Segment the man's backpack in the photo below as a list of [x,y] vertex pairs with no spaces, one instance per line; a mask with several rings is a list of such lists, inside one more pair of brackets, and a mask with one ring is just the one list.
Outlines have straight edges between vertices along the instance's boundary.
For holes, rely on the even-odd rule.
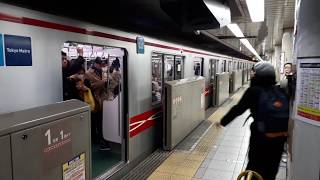
[[266,133],[270,133],[287,132],[288,128],[289,112],[289,101],[287,96],[284,91],[277,86],[272,86],[274,87],[266,88],[259,88],[260,94],[259,92],[259,97],[257,117],[257,128],[259,132]]

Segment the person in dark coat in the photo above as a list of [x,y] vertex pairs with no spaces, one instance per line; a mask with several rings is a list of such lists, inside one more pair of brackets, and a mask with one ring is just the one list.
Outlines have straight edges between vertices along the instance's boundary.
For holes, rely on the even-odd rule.
[[238,104],[231,108],[231,109],[221,120],[219,126],[225,126],[227,125],[238,116],[245,112],[246,110],[250,109],[252,116],[254,120],[250,127],[251,131],[251,135],[249,145],[249,152],[248,156],[249,160],[246,170],[251,170],[259,173],[266,180],[275,180],[276,176],[279,166],[284,146],[286,139],[286,133],[281,133],[277,134],[273,137],[268,137],[257,129],[257,116],[259,100],[259,95],[261,91],[260,88],[268,88],[276,84],[275,77],[275,71],[273,66],[269,63],[263,62],[259,62],[254,66],[253,71],[253,75],[250,86],[246,91],[241,99]]
[[83,57],[83,50],[81,49],[77,49],[79,55],[78,58],[74,59],[73,58],[70,62],[67,58],[67,56],[65,52],[61,51],[62,70],[63,90],[63,100],[78,99],[80,99],[79,95],[78,90],[76,87],[76,82],[71,80],[70,77],[71,76],[78,73],[83,67],[85,60]]

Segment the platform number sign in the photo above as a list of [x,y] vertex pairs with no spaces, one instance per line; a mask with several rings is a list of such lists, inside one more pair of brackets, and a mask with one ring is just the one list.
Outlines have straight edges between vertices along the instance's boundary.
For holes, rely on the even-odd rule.
[[66,147],[66,145],[70,144],[71,142],[71,129],[69,124],[65,122],[65,126],[57,125],[51,126],[51,128],[49,128],[45,129],[43,134],[44,138],[43,143],[44,150],[42,151],[45,153],[55,152],[59,149]]
[[137,52],[139,54],[144,54],[144,43],[145,45],[144,38],[142,37],[138,37],[136,38]]

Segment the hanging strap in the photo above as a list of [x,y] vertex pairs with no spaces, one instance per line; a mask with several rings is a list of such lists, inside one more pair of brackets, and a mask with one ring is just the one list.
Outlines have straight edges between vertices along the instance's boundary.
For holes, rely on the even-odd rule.
[[249,118],[253,116],[252,115],[251,112],[247,118],[246,118],[244,123],[243,124],[243,128],[244,126],[249,119]]

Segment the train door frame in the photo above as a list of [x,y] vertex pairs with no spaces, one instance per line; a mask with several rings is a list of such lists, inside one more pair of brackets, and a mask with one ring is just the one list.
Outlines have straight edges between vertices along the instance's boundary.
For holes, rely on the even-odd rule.
[[[212,98],[211,104],[213,108],[216,104],[216,74],[218,73],[219,67],[218,68],[219,64],[219,60],[217,59],[210,59],[209,62],[210,70],[209,72],[210,76],[209,81],[211,85],[212,83],[212,96],[211,100]],[[212,78],[213,76],[213,80]]]
[[[87,42],[71,41],[70,42],[69,40],[64,43],[74,43],[84,45],[92,45],[108,47],[121,49],[124,53],[122,58],[122,62],[121,87],[121,93],[123,97],[124,98],[120,98],[120,103],[121,109],[119,110],[121,114],[120,119],[121,122],[122,120],[122,130],[121,135],[122,133],[121,148],[121,161],[120,161],[116,164],[108,169],[105,169],[103,173],[97,176],[96,178],[105,178],[110,177],[118,171],[123,168],[128,164],[129,160],[129,106],[129,90],[128,77],[129,71],[128,58],[129,54],[127,49],[123,47],[118,47],[106,44],[99,44]],[[83,68],[87,68],[87,63],[85,63],[85,67]],[[94,162],[89,162],[92,163]]]
[[[171,80],[177,80],[177,73],[176,69],[182,68],[181,69],[181,77],[178,79],[182,79],[184,78],[185,66],[185,56],[184,56],[180,54],[172,54],[155,51],[151,51],[151,61],[153,60],[153,55],[156,54],[160,56],[161,58],[161,82],[161,87],[160,100],[158,101],[153,101],[152,99],[151,104],[154,108],[158,108],[161,107],[162,109],[163,117],[163,121],[156,121],[158,122],[156,126],[158,127],[156,131],[156,135],[158,133],[161,138],[160,142],[157,142],[160,144],[156,144],[160,147],[163,147],[163,140],[166,138],[162,137],[167,133],[164,133],[164,129],[165,125],[164,126],[165,121],[164,121],[166,110],[165,98],[165,94],[164,83],[166,82],[165,78],[166,64],[166,60],[165,56],[173,56],[173,79]],[[180,64],[180,68],[178,65],[177,60],[178,58],[181,63]],[[153,71],[153,66],[151,62],[151,71],[152,73]],[[153,80],[153,74],[151,74],[152,78]],[[154,83],[153,81],[152,84]]]

